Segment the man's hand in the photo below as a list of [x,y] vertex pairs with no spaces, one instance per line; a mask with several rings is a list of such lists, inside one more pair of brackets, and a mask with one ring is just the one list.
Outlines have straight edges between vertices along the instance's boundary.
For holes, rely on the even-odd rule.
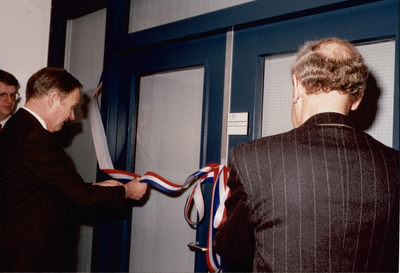
[[98,182],[91,184],[93,185],[107,187],[121,186],[124,184],[120,182],[115,180],[106,180],[102,182]]
[[139,177],[138,177],[123,185],[125,187],[126,195],[125,193],[125,198],[131,198],[129,199],[139,200],[146,192],[147,188],[147,184],[145,183],[141,183]]

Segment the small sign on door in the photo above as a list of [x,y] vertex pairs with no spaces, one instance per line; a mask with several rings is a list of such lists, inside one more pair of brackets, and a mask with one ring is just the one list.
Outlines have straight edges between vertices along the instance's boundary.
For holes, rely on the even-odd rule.
[[248,133],[248,112],[244,112],[240,113],[230,113],[228,114],[227,133],[229,135],[247,135]]

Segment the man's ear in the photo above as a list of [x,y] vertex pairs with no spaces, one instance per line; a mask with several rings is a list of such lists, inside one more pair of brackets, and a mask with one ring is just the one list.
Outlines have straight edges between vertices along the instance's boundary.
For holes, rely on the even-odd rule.
[[49,91],[48,97],[47,99],[48,107],[51,108],[59,98],[59,94],[58,96],[57,92],[53,91]]
[[351,105],[351,110],[353,111],[357,109],[360,104],[362,100],[364,95],[364,91],[363,90],[359,98],[353,101]]
[[299,83],[297,77],[294,75],[292,75],[293,91],[293,103],[297,103],[298,100],[300,96]]

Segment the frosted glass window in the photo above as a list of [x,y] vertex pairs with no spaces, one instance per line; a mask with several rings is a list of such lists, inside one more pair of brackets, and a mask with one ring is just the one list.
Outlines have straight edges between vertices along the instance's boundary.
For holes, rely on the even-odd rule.
[[[141,78],[140,87],[135,173],[142,174],[148,171],[152,171],[177,184],[183,184],[187,177],[199,169],[200,165],[200,160],[203,96],[203,88],[204,68],[199,68],[189,69],[152,75]],[[195,230],[188,225],[183,216],[184,205],[190,189],[181,194],[166,194],[152,188],[149,197],[143,206],[133,208],[130,261],[130,272],[194,272],[194,252],[190,251],[187,244],[196,240]]]
[[93,142],[87,110],[88,104],[93,96],[101,76],[103,63],[106,17],[106,10],[104,9],[98,11],[76,19],[68,21],[67,30],[65,57],[65,68],[82,83],[83,87],[81,91],[81,105],[75,109],[75,120],[69,123],[75,123],[77,128],[81,130],[74,138],[72,144],[65,149],[73,159],[78,171],[85,181],[90,182],[96,182],[96,177],[97,161]]
[[208,13],[230,7],[254,1],[256,0],[200,0],[202,1],[196,0],[131,0],[130,17],[130,33],[158,26],[177,21],[189,18]]
[[292,85],[290,68],[295,58],[293,54],[285,54],[283,55],[273,56],[265,58],[264,77],[263,111],[262,122],[262,136],[272,135],[284,132],[293,129],[291,120],[292,92],[293,88]]
[[[355,46],[363,56],[370,70],[373,81],[369,81],[369,88],[378,88],[380,94],[377,103],[377,112],[372,124],[364,131],[389,146],[392,146],[393,128],[394,95],[395,41],[384,41],[380,42],[360,45]],[[262,136],[266,136],[281,133],[292,129],[291,117],[292,95],[293,88],[291,82],[290,68],[294,60],[294,53],[276,56],[266,57],[264,68],[264,83],[262,129]]]

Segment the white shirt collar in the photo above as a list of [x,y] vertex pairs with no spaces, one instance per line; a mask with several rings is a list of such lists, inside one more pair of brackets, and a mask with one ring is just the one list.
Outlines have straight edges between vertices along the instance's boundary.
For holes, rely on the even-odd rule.
[[44,121],[41,117],[31,110],[25,107],[21,107],[30,113],[40,122],[43,127],[43,128],[47,130],[47,127]]
[[7,118],[0,122],[0,123],[2,126],[3,129],[5,125],[8,120],[9,120],[11,116],[10,114]]

